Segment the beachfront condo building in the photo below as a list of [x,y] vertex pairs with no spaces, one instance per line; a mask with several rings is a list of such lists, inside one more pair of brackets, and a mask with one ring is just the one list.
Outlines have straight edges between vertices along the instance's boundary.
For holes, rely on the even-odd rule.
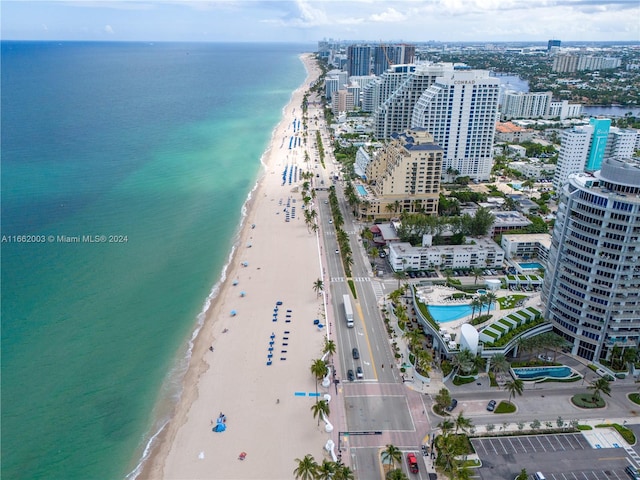
[[545,318],[554,323],[554,330],[570,343],[572,353],[591,361],[610,358],[613,347],[637,347],[640,335],[640,159],[626,159],[606,158],[598,172],[571,174],[560,191],[560,198],[542,291]]
[[367,190],[369,193],[360,202],[360,214],[365,217],[378,218],[398,215],[402,212],[414,213],[419,212],[431,215],[437,215],[442,167],[442,148],[433,141],[433,137],[425,129],[413,129],[400,134],[394,134],[388,142],[372,156],[366,167],[365,176],[369,183]]
[[412,64],[415,60],[415,53],[416,49],[415,45],[403,44],[388,44],[390,45],[380,44],[382,45],[375,46],[373,52],[373,73],[376,75],[381,75],[390,67],[401,64]]
[[402,64],[391,67],[374,81],[363,87],[362,96],[362,110],[366,112],[375,112],[380,105],[384,103],[411,73],[415,71],[416,66],[412,64]]
[[[469,243],[461,245],[446,245],[434,246],[429,243],[422,246],[413,246],[409,243],[403,242],[392,243],[388,245],[389,253],[389,262],[394,272],[404,271],[441,269],[502,268],[504,260],[504,251],[491,238],[475,238],[469,239]],[[431,236],[427,235],[427,239],[431,240]]]
[[493,163],[493,146],[498,110],[500,80],[490,76],[488,71],[461,69],[437,78],[435,82],[422,94],[416,103],[412,115],[411,126],[424,128],[432,134],[435,140],[444,150],[443,171],[455,171],[458,175],[470,177],[477,180],[489,180]]
[[[454,67],[452,63],[440,63],[436,64],[420,64],[415,66],[415,70],[409,73],[406,77],[397,87],[376,109],[373,113],[374,134],[380,140],[387,140],[395,133],[401,133],[412,127],[412,118],[416,104],[425,91],[440,77],[453,75]],[[419,127],[422,125],[414,125]]]
[[347,70],[348,76],[365,76],[371,74],[371,47],[367,45],[350,45],[347,49]]

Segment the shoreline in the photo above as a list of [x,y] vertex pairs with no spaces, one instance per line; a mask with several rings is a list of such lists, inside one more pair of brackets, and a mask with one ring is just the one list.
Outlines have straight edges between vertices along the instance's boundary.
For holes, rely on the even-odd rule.
[[[306,73],[304,83],[293,92],[289,101],[282,111],[282,118],[274,128],[268,145],[260,159],[261,165],[257,179],[242,208],[242,215],[228,261],[221,273],[220,279],[213,288],[204,305],[208,303],[202,324],[198,323],[190,340],[193,344],[187,369],[183,377],[179,400],[172,410],[170,418],[159,431],[152,436],[144,450],[149,452],[145,460],[144,456],[135,470],[129,474],[128,478],[264,478],[264,462],[257,466],[253,476],[245,477],[247,471],[240,477],[231,477],[229,472],[225,473],[218,461],[206,468],[207,474],[198,473],[199,467],[210,462],[204,450],[197,455],[188,455],[192,458],[185,458],[180,437],[193,438],[194,412],[205,399],[211,396],[208,385],[224,382],[232,388],[234,383],[233,378],[228,378],[226,383],[221,369],[235,368],[231,360],[225,360],[219,350],[223,350],[222,339],[225,344],[234,343],[238,346],[244,345],[255,352],[243,352],[256,354],[255,350],[261,350],[262,344],[253,345],[245,338],[232,338],[238,329],[238,319],[242,317],[245,306],[254,301],[247,298],[236,301],[242,305],[242,310],[238,309],[238,317],[223,313],[235,299],[236,289],[247,287],[245,280],[249,282],[252,277],[244,278],[246,272],[252,270],[253,262],[241,262],[241,258],[248,253],[259,254],[259,248],[249,248],[255,237],[261,237],[260,242],[269,241],[252,229],[252,224],[257,224],[257,230],[266,225],[263,211],[264,207],[273,207],[274,197],[268,204],[265,197],[276,195],[288,195],[295,202],[296,194],[286,187],[276,192],[273,185],[273,176],[278,174],[278,167],[282,167],[282,163],[293,167],[295,161],[296,169],[305,170],[302,166],[304,147],[283,152],[280,141],[290,128],[291,121],[296,119],[294,112],[302,113],[300,106],[303,97],[312,81],[318,77],[319,71],[311,54],[303,54],[299,56],[305,67]],[[199,435],[205,435],[212,440],[222,440],[224,445],[231,435],[237,420],[229,415],[229,432],[213,433],[210,428],[216,415],[213,410],[221,410],[213,405],[205,420],[198,422]],[[314,440],[317,445],[314,451],[291,455],[286,471],[288,477],[294,467],[294,459],[307,453],[319,453],[324,442],[317,441],[317,429],[311,428]],[[301,244],[306,256],[309,252],[309,244],[317,244],[317,236],[306,234],[307,238],[290,240]],[[297,378],[298,382],[306,383],[308,389],[312,389],[314,381],[308,371],[308,363],[304,362],[302,370],[307,378]],[[318,269],[312,276],[321,276],[321,266],[316,264],[318,256],[311,255],[307,262],[310,270]],[[315,350],[318,358],[322,344],[318,332],[313,332],[312,338],[305,342],[316,346]],[[302,422],[314,427],[316,423],[307,407],[305,412],[308,422]],[[271,276],[279,280],[282,275],[289,276],[291,272],[277,272],[272,268]],[[307,230],[301,223],[302,210],[296,220],[297,237],[301,228]],[[253,297],[255,288],[262,286],[251,281],[252,290],[247,291],[247,297]],[[263,442],[268,441],[269,433],[260,434],[256,432]],[[312,299],[317,296],[312,290],[310,281],[307,289]],[[253,367],[271,369],[270,374],[279,366],[275,361],[271,367]],[[280,478],[285,470],[279,470],[273,478]],[[299,439],[294,438],[291,445],[300,445]],[[233,452],[233,458],[235,466],[238,452]],[[275,379],[287,381],[281,374]],[[216,392],[215,397],[224,396],[223,392]],[[295,302],[285,300],[285,307]],[[250,456],[242,466],[254,463],[249,461]],[[314,306],[318,303],[316,299],[309,302]],[[248,454],[253,455],[259,453],[255,449]],[[309,344],[302,350],[309,353]],[[261,272],[254,272],[255,276],[263,276]],[[209,438],[207,438],[202,448],[206,448]],[[251,399],[248,404],[256,403],[256,399]],[[244,398],[232,403],[243,403]],[[279,243],[278,237],[270,239]],[[292,252],[284,249],[285,255]],[[282,216],[272,222],[281,221]],[[281,242],[287,242],[286,238],[281,238]],[[221,445],[213,451],[219,452]],[[276,328],[268,324],[268,329]],[[295,374],[300,375],[300,367]],[[229,404],[226,411],[233,407]],[[289,229],[289,224],[285,227],[277,226]],[[253,408],[250,404],[245,408]],[[298,279],[291,278],[295,283]],[[312,312],[316,317],[319,313]],[[297,429],[286,428],[288,431]],[[235,286],[241,281],[241,286]],[[309,305],[304,309],[309,310]],[[202,428],[203,421],[206,425]],[[298,150],[301,155],[297,156]]]

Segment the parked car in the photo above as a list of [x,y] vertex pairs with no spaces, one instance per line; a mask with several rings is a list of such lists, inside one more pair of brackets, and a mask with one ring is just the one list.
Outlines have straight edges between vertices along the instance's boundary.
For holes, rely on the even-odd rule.
[[631,465],[629,465],[625,468],[625,472],[634,480],[640,480],[640,473],[637,468]]
[[491,400],[487,405],[486,410],[492,412],[495,410],[496,404],[497,403],[495,400]]
[[416,457],[414,453],[408,453],[407,456],[407,464],[408,462],[410,472],[415,474],[419,472],[419,469]]
[[360,358],[359,356],[359,352],[357,348],[353,348],[352,351],[352,355],[353,359],[357,359],[356,360]]
[[338,254],[340,253],[338,248],[337,250],[336,248],[335,253]]
[[363,377],[363,371],[361,366],[358,366],[356,370],[356,375],[358,379],[362,379]]
[[354,381],[355,379],[354,371],[351,369],[349,369],[347,373],[347,379],[350,381]]
[[456,407],[458,402],[457,399],[453,398],[451,401],[450,405],[449,405],[444,409],[449,412],[453,411]]

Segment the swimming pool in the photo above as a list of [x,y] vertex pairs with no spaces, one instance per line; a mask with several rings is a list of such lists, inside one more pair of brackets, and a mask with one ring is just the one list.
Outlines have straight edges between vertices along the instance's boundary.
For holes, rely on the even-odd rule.
[[[473,311],[471,306],[467,304],[461,305],[453,305],[431,306],[426,307],[434,320],[439,323],[443,323],[452,321],[471,315]],[[486,306],[483,306],[483,312],[486,312]],[[492,305],[491,310],[496,309]],[[478,312],[476,309],[476,315]]]
[[512,369],[513,373],[521,380],[529,380],[547,378],[562,379],[571,377],[573,373],[572,368],[565,366],[558,366],[554,367],[525,367]]
[[367,194],[367,190],[361,185],[356,185],[356,188],[358,192],[361,196],[366,196]]
[[518,264],[522,270],[533,269],[537,270],[538,269],[544,269],[543,265],[537,262],[530,262],[526,263],[520,263]]

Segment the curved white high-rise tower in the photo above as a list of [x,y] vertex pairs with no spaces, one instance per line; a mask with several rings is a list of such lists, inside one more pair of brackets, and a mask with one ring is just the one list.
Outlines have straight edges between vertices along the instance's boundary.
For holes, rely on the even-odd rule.
[[554,324],[554,330],[572,344],[572,353],[589,360],[609,359],[613,347],[637,347],[640,335],[640,159],[609,159],[604,160],[601,170],[592,174],[572,174],[562,189],[542,293],[546,318]]

